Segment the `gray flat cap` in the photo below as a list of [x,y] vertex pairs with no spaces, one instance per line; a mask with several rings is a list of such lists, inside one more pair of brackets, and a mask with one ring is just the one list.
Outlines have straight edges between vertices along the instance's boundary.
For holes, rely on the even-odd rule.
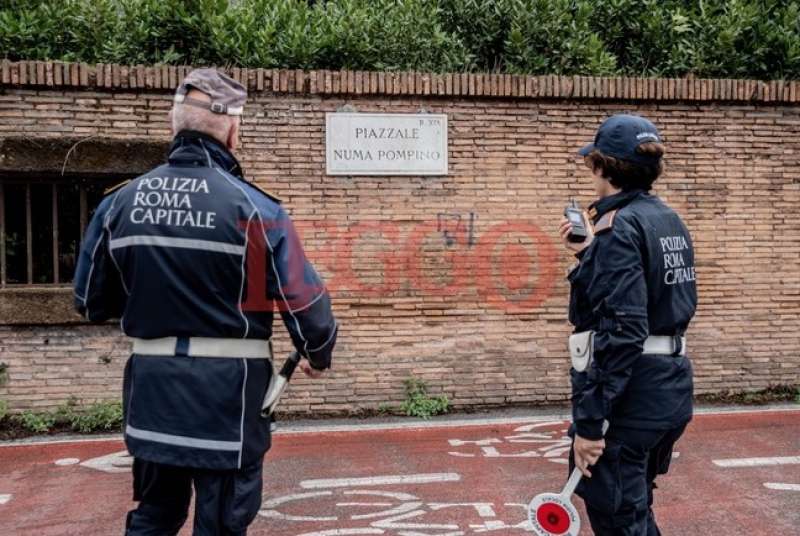
[[[242,114],[247,95],[247,91],[243,85],[224,74],[212,68],[195,69],[188,74],[178,87],[173,102],[204,108],[214,113],[238,116]],[[211,98],[210,102],[190,98],[186,96],[191,89],[199,90]]]

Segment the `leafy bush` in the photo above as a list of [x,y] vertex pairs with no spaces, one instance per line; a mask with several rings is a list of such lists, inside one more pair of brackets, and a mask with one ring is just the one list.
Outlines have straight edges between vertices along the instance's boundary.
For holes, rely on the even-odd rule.
[[378,405],[377,410],[378,415],[384,416],[386,415],[390,415],[393,411],[393,409],[391,405],[387,403],[382,403]]
[[513,19],[526,3],[517,0],[439,0],[443,27],[457,36],[466,47],[477,70],[493,72],[505,70],[506,61],[506,45],[512,26]]
[[14,416],[14,419],[27,430],[34,433],[47,433],[54,426],[56,419],[54,414],[45,412],[43,413],[36,413],[28,411]]
[[432,416],[445,413],[449,410],[449,401],[447,396],[443,395],[436,397],[429,397],[426,383],[422,380],[415,378],[409,378],[404,381],[406,396],[406,400],[401,404],[401,409],[406,415],[420,417],[424,419],[428,419]]
[[594,3],[593,25],[602,36],[610,52],[616,56],[621,71],[626,74],[641,75],[679,76],[689,73],[710,77],[797,78],[800,72],[800,3],[777,0],[719,0],[687,2],[683,0],[611,0]]
[[526,4],[524,9],[517,10],[512,21],[512,28],[506,43],[508,70],[519,73],[608,75],[613,73],[617,68],[615,56],[607,51],[600,34],[592,29],[592,22],[594,9],[591,2],[576,2],[572,0],[535,0]]
[[79,411],[75,412],[71,415],[69,420],[72,430],[82,433],[87,433],[101,431],[119,430],[121,426],[123,418],[122,406],[120,402],[105,402],[95,404],[83,411]]
[[0,421],[3,421],[8,415],[8,405],[7,401],[3,400],[0,400]]
[[727,390],[716,392],[697,395],[696,399],[700,402],[705,403],[733,405],[731,404],[754,405],[760,405],[787,402],[796,402],[800,403],[800,385],[775,384],[763,389],[755,391],[735,391]]
[[158,63],[318,69],[461,71],[498,71],[520,73],[607,74],[774,78],[800,78],[800,0],[331,0],[311,3],[298,0],[33,0],[5,0],[0,3],[0,56],[13,60],[21,59],[154,64]]
[[[83,409],[78,406],[77,398],[71,397],[69,401],[54,411],[46,412],[34,412],[28,411],[10,417],[27,431],[37,434],[47,433],[55,429],[59,431],[69,430],[81,433],[120,430],[123,419],[122,406],[120,402],[100,402]],[[2,421],[7,408],[5,401],[0,401],[0,421]]]

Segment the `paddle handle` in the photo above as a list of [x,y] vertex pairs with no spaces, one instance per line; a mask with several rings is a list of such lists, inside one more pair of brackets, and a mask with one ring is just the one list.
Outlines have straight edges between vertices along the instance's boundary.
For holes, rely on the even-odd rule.
[[564,498],[569,498],[574,492],[582,477],[581,469],[575,468],[571,474],[566,484],[561,493]]

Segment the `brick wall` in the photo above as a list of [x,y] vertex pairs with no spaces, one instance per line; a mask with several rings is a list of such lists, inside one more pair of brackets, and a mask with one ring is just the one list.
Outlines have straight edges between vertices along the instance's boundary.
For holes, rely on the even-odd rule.
[[[575,150],[591,138],[599,122],[609,114],[628,110],[646,115],[660,127],[668,148],[667,171],[655,188],[685,219],[695,239],[701,307],[688,335],[698,393],[800,382],[800,87],[797,83],[718,80],[665,80],[282,71],[240,70],[232,73],[251,87],[239,154],[249,178],[281,197],[301,230],[308,254],[328,280],[341,328],[333,373],[320,383],[297,378],[283,409],[293,412],[352,412],[403,400],[402,380],[411,375],[426,379],[434,393],[446,393],[456,406],[561,403],[568,398],[565,271],[571,260],[558,241],[555,229],[567,200],[574,195],[584,206],[592,200],[591,180]],[[168,139],[166,113],[170,106],[170,91],[187,69],[32,63],[3,64],[0,91],[0,137],[82,136]],[[118,336],[118,326],[0,326],[0,362],[9,364],[9,381],[0,392],[17,409],[58,405],[72,393],[84,401],[117,397],[128,343]],[[324,114],[348,105],[359,111],[447,113],[449,120],[449,175],[445,177],[334,177],[325,175]],[[286,351],[286,338],[279,328],[278,349]]]

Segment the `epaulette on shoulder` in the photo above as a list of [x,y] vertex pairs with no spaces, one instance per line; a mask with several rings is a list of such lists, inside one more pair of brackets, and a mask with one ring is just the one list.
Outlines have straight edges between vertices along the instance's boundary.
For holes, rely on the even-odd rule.
[[613,210],[604,214],[597,222],[594,226],[594,233],[597,235],[608,231],[612,229],[616,214],[617,210]]
[[282,201],[279,197],[278,197],[270,192],[265,190],[259,186],[252,182],[249,182],[250,185],[262,193],[275,202],[281,205]]
[[104,190],[104,195],[109,195],[109,194],[114,192],[119,189],[131,182],[131,180],[130,179],[121,182]]

